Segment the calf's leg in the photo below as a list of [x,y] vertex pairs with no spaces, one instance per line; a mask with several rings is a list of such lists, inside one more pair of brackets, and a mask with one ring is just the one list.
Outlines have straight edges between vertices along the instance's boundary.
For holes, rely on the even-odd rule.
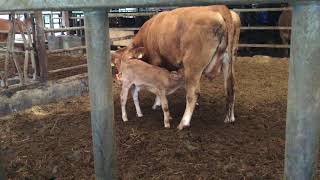
[[143,112],[142,114],[141,109],[139,103],[139,96],[138,98],[140,89],[141,88],[134,86],[131,90],[133,101],[134,99],[134,103],[136,110],[136,112],[138,117],[142,117],[143,116]]
[[154,103],[152,107],[153,111],[154,110],[159,106],[161,106],[160,97],[158,96],[157,95]]
[[169,112],[168,103],[165,91],[161,91],[159,94],[159,96],[161,103],[162,108],[164,115],[164,124],[165,128],[170,128],[170,119],[172,119]]
[[120,95],[121,102],[122,118],[124,122],[128,121],[126,110],[126,105],[128,93],[130,86],[131,85],[129,85],[124,82],[123,81],[122,89]]

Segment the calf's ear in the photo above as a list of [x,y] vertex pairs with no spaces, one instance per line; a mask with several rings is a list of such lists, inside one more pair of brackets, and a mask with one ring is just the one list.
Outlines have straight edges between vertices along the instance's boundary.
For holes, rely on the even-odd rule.
[[145,53],[145,48],[143,47],[136,47],[138,48],[134,48],[134,58],[141,59],[142,59]]

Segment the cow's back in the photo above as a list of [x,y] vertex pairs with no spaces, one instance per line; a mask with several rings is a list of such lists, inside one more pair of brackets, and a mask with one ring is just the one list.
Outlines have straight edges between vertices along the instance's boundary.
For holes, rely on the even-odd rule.
[[[213,11],[208,7],[189,7],[187,8],[179,8],[171,11],[159,13],[151,19],[142,27],[143,31],[139,32],[134,42],[145,47],[148,58],[153,60],[161,58],[161,59],[166,61],[170,64],[179,65],[186,52],[186,48],[192,46],[196,48],[201,48],[201,44],[205,41],[209,41],[216,36],[216,32],[220,31],[225,25],[223,17],[217,12]],[[159,65],[158,62],[150,62],[155,65]],[[226,31],[222,30],[223,34]]]

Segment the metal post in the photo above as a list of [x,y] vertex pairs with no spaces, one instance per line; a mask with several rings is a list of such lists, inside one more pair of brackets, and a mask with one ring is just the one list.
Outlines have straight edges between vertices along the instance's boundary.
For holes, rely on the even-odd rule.
[[[62,14],[62,23],[63,27],[68,28],[66,27],[70,27],[70,15],[69,11],[63,11]],[[69,33],[67,30],[66,34],[69,35]]]
[[295,0],[292,2],[293,10],[293,28],[291,40],[291,56],[289,70],[288,104],[287,113],[286,143],[285,160],[285,179],[292,180],[307,180],[316,179],[316,173],[318,157],[320,132],[320,46],[320,1]]
[[114,138],[114,109],[113,104],[112,79],[110,57],[110,51],[109,32],[107,27],[109,23],[106,15],[106,11],[100,10],[95,11],[85,11],[85,27],[87,51],[88,63],[89,85],[89,91],[91,107],[91,120],[92,128],[93,148],[94,156],[95,174],[97,180],[107,180],[116,179],[115,149]]
[[2,154],[0,154],[0,178],[1,180],[5,180],[6,179],[5,176],[5,172],[2,159],[1,160],[2,156],[1,158]]

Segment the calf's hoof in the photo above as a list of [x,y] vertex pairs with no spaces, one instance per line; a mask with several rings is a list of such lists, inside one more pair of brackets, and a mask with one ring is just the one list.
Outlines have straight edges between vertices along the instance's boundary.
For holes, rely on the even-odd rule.
[[143,115],[142,113],[138,113],[137,115],[139,118],[144,116]]
[[168,123],[163,126],[168,129],[169,127],[170,129],[170,124]]
[[233,117],[226,117],[224,121],[224,123],[231,123],[235,122],[235,118]]

